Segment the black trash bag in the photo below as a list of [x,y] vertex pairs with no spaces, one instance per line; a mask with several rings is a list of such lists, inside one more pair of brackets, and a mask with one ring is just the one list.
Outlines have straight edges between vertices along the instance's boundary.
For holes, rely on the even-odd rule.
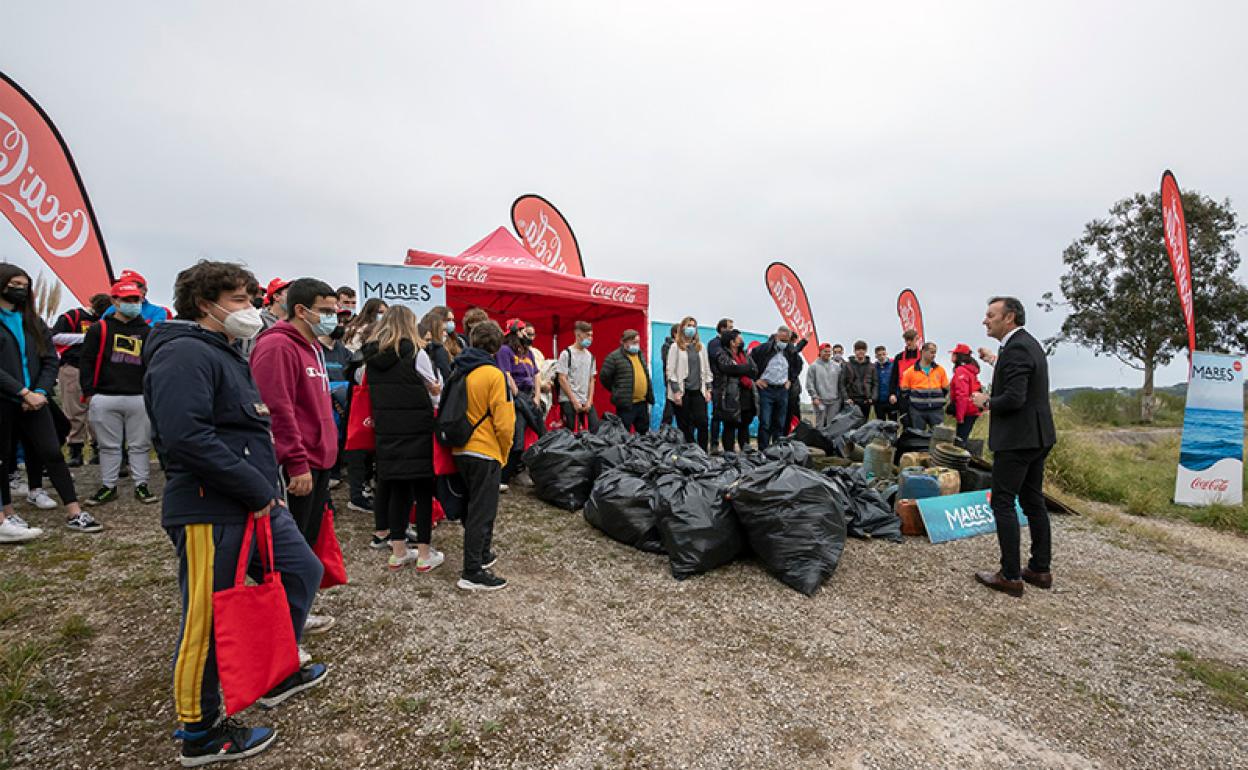
[[894,542],[902,542],[901,522],[887,499],[889,493],[880,491],[869,485],[863,466],[845,467],[829,467],[823,472],[833,482],[842,498],[849,536],[863,539],[870,538],[884,539]]
[[786,584],[808,596],[812,595],[835,571],[844,548],[846,536],[846,523],[831,480],[810,469],[779,463],[769,463],[746,473],[729,488],[726,495],[746,534],[748,543],[769,572]]
[[735,559],[744,549],[744,536],[736,517],[723,495],[724,488],[738,476],[735,467],[721,471],[687,476],[677,471],[661,470],[653,474],[658,506],[658,531],[668,556],[673,577],[680,580],[709,571]]
[[613,443],[622,443],[628,441],[632,436],[616,414],[608,413],[601,417],[598,429],[596,435]]
[[895,444],[897,456],[910,452],[927,452],[931,442],[931,432],[908,427],[902,433]]
[[664,455],[662,461],[665,466],[679,470],[686,473],[701,473],[713,469],[712,457],[695,444],[682,444],[668,450]]
[[900,424],[894,421],[872,420],[848,433],[846,437],[857,446],[864,447],[879,438],[883,439],[891,446],[896,442],[900,431]]
[[655,439],[665,444],[678,445],[684,443],[684,437],[682,432],[677,428],[668,424],[667,426],[661,426],[658,430],[647,435],[655,437]]
[[595,481],[588,499],[585,504],[583,514],[587,522],[616,540],[648,552],[665,553],[657,527],[658,513],[655,486],[641,466],[628,464],[607,471]]
[[539,499],[566,510],[575,511],[584,506],[593,485],[596,462],[595,454],[575,435],[564,429],[548,432],[523,454],[523,462],[528,469],[534,485],[534,492]]
[[791,438],[804,444],[809,447],[819,449],[829,455],[833,454],[834,448],[831,442],[820,432],[813,427],[809,422],[801,420],[792,433]]
[[762,454],[768,459],[783,462],[809,468],[813,468],[813,463],[809,449],[805,444],[787,437],[781,437],[769,446]]

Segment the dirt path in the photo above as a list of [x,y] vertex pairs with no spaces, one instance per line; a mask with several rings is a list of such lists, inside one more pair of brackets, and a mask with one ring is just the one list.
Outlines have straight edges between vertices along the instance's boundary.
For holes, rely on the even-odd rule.
[[[1171,656],[1177,649],[1239,665],[1248,664],[1248,540],[1171,522],[1139,522],[1098,506],[1096,520],[1062,518],[1055,527],[1057,589],[1015,600],[977,588],[969,573],[994,563],[995,541],[991,537],[951,544],[851,542],[832,581],[812,600],[797,594],[746,561],[683,583],[670,578],[665,560],[608,541],[579,518],[515,493],[505,497],[498,528],[499,570],[513,585],[496,596],[464,596],[453,587],[461,537],[452,524],[434,532],[448,565],[428,576],[386,573],[383,554],[365,548],[370,517],[343,512],[340,531],[353,583],[324,595],[320,608],[339,617],[339,626],[307,647],[332,667],[328,685],[271,713],[248,712],[244,718],[280,728],[277,748],[243,766],[257,768],[450,767],[454,768],[999,767],[1248,767],[1248,715],[1222,706],[1205,686],[1184,676]],[[16,738],[7,761],[20,768],[172,767],[176,753],[168,679],[176,616],[173,555],[152,508],[116,504],[101,514],[111,528],[95,539],[56,529],[38,545],[0,549],[0,649],[35,640],[46,648],[27,678],[27,696],[9,720]]]

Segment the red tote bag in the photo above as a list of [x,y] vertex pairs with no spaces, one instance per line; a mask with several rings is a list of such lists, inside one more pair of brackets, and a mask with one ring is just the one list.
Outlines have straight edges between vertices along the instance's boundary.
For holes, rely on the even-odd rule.
[[336,534],[332,507],[327,504],[324,511],[320,529],[313,551],[324,567],[320,588],[324,589],[347,584],[348,581],[343,554]]
[[[273,566],[273,545],[269,516],[265,514],[250,514],[247,519],[240,550],[234,586],[213,593],[213,628],[218,671],[227,715],[237,714],[248,707],[299,668],[298,651],[286,592]],[[264,575],[257,585],[245,585],[253,531]]]
[[361,384],[353,387],[351,403],[344,449],[350,451],[358,450],[375,451],[376,444],[371,400],[365,377]]

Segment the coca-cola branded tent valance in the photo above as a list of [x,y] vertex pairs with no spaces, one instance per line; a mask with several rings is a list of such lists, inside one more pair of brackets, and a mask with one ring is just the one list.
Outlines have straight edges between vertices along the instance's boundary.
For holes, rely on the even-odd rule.
[[[620,336],[625,329],[635,329],[641,337],[643,356],[647,355],[649,344],[648,306],[649,288],[647,284],[611,281],[572,275],[551,270],[530,254],[510,232],[501,227],[456,257],[409,249],[405,264],[415,266],[445,269],[447,303],[460,318],[468,308],[480,307],[501,324],[510,318],[519,318],[534,324],[538,331],[538,348],[549,358],[574,341],[573,324],[580,319],[594,324],[594,343],[592,350],[600,365],[606,354],[618,346]],[[594,400],[600,411],[609,410],[609,396],[597,385]]]

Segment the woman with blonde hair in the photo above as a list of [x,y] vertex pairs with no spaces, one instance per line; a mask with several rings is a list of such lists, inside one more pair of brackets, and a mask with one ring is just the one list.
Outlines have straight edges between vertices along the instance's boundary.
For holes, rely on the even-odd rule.
[[[397,305],[388,309],[374,327],[371,339],[362,347],[366,381],[372,406],[376,448],[377,485],[374,504],[375,522],[374,547],[390,547],[389,569],[397,570],[414,563],[418,572],[427,572],[442,564],[443,554],[430,547],[434,488],[433,455],[434,412],[442,381],[425,351],[414,312],[405,306]],[[408,548],[408,521],[413,502],[416,506],[415,553]]]
[[688,316],[681,321],[672,349],[668,353],[666,372],[669,399],[673,405],[678,426],[684,435],[686,441],[696,443],[704,450],[708,449],[708,420],[707,405],[711,398],[710,392],[713,376],[706,349],[698,338],[698,325],[695,318]]

